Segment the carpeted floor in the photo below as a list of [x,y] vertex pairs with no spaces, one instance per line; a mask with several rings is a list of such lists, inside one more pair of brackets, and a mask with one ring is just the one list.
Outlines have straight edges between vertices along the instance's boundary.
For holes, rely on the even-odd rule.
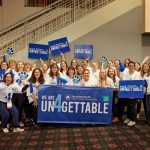
[[22,133],[12,133],[12,132],[5,134],[0,130],[0,150],[56,150],[100,150],[98,149],[107,150],[111,149],[120,150],[150,150],[150,127],[142,120],[136,122],[137,123],[135,127],[129,127],[123,124],[124,123],[119,123],[107,126],[101,125],[94,125],[96,126],[90,125],[68,125],[56,124],[58,125],[51,124],[41,125],[37,127],[25,127],[25,131]]

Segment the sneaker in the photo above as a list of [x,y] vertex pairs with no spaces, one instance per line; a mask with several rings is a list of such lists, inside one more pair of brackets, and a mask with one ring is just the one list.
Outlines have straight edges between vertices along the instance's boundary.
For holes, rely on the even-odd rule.
[[6,133],[10,132],[9,131],[8,128],[3,128],[3,132]]
[[10,124],[8,122],[7,127],[8,128],[10,128]]
[[19,126],[22,127],[24,127],[24,123],[23,122],[19,122]]
[[23,132],[25,130],[20,128],[19,128],[15,128],[14,127],[13,132]]
[[123,122],[126,124],[128,124],[130,121],[130,119],[127,119]]
[[130,126],[134,126],[135,124],[135,122],[131,121],[126,125]]
[[138,113],[137,115],[137,119],[141,118],[140,117]]

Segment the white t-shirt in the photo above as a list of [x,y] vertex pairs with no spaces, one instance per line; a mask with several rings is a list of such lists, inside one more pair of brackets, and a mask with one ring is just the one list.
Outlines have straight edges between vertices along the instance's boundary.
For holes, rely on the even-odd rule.
[[98,69],[94,72],[92,68],[90,74],[91,77],[97,79],[95,80],[99,80],[99,76],[100,70]]
[[98,83],[98,86],[108,88],[106,87],[114,88],[115,87],[112,79],[108,77],[107,76],[106,83],[104,80],[102,83]]
[[124,72],[122,76],[122,80],[138,80],[138,73],[139,72],[135,71],[131,74],[129,74],[129,71],[125,71],[127,72]]
[[91,86],[89,87],[94,86],[96,86],[98,82],[97,81],[95,78],[90,77],[88,81],[85,81],[83,78],[81,82],[82,82],[82,86]]
[[139,80],[146,80],[147,84],[147,95],[149,95],[150,93],[150,74],[148,77],[147,74],[144,74],[143,78],[141,75],[141,72],[138,72],[138,76]]
[[21,93],[22,89],[22,88],[15,83],[11,84],[8,86],[3,82],[1,82],[0,85],[0,101],[4,102],[8,102],[8,99],[5,97],[9,96],[7,95],[10,94],[10,98],[12,98],[13,93],[17,93],[15,92]]

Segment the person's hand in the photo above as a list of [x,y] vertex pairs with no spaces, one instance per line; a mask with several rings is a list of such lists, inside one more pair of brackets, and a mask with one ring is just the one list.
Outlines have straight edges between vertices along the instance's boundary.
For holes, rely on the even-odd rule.
[[150,56],[146,56],[147,57],[143,58],[147,60],[150,59]]
[[44,62],[40,57],[40,61],[43,66]]
[[36,109],[38,106],[38,101],[35,99],[33,103],[33,105]]

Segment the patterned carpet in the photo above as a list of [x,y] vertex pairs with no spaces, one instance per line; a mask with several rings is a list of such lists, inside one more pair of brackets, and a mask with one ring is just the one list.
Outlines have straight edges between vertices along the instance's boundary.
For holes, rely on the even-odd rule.
[[37,127],[26,127],[24,133],[11,133],[5,134],[0,130],[0,150],[56,150],[100,150],[98,149],[107,150],[111,149],[120,150],[150,150],[150,127],[141,120],[137,122],[136,127],[129,127],[120,123],[115,124],[107,126],[101,125],[68,125],[56,124],[58,125],[51,124],[41,125]]

